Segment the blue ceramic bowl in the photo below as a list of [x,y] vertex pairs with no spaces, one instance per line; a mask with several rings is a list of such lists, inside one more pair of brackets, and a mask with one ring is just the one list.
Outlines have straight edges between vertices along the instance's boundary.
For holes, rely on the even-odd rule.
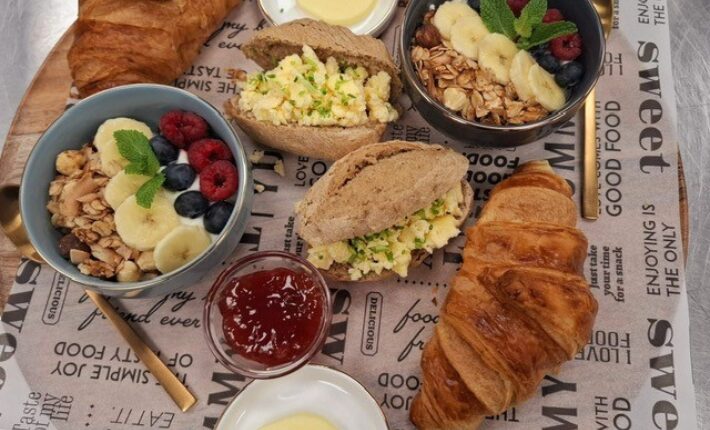
[[[42,258],[57,271],[87,288],[109,296],[128,297],[141,297],[162,295],[197,284],[211,268],[222,263],[236,248],[244,231],[246,221],[250,213],[253,194],[253,182],[245,151],[235,132],[218,110],[202,99],[188,92],[169,86],[146,84],[137,84],[109,89],[85,99],[70,108],[51,125],[35,145],[25,167],[20,188],[20,203],[21,215],[30,240]],[[92,141],[98,128],[104,120],[121,116],[130,117],[147,123],[156,132],[158,128],[159,119],[165,112],[177,109],[195,112],[206,120],[215,134],[227,143],[233,154],[239,174],[239,182],[234,211],[222,233],[202,255],[181,268],[150,280],[132,283],[121,283],[104,280],[82,274],[72,263],[60,255],[58,245],[61,233],[52,226],[47,208],[49,185],[56,175],[55,159],[60,152],[70,149],[78,149],[84,144]]]
[[410,53],[415,32],[422,22],[426,13],[448,0],[421,0],[409,2],[404,14],[403,26],[399,36],[399,49],[402,72],[408,94],[417,110],[427,122],[444,134],[466,143],[499,148],[519,146],[545,137],[572,119],[583,104],[586,97],[595,86],[602,69],[605,50],[605,40],[600,19],[590,0],[548,0],[549,7],[559,9],[567,19],[575,23],[584,42],[583,55],[577,60],[585,66],[585,74],[581,82],[573,88],[564,107],[557,111],[538,121],[521,125],[495,126],[468,120],[449,110],[430,95],[417,75]]

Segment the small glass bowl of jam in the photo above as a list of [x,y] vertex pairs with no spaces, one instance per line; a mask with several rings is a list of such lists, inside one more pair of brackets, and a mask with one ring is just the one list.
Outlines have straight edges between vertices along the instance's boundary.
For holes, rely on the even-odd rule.
[[204,326],[208,344],[213,354],[224,366],[233,371],[252,378],[267,379],[285,375],[305,365],[322,348],[332,317],[332,307],[328,288],[320,272],[307,261],[295,255],[278,251],[265,251],[252,254],[231,265],[220,274],[208,294],[204,309]]

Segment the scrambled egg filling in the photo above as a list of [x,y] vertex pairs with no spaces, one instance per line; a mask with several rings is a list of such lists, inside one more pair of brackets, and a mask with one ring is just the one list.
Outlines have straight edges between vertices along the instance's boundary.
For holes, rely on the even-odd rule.
[[352,280],[357,280],[371,272],[379,274],[384,270],[391,270],[403,277],[407,276],[413,250],[423,249],[430,253],[446,245],[450,239],[459,235],[456,217],[462,216],[461,203],[463,199],[462,187],[458,185],[429,206],[405,218],[393,226],[380,232],[334,243],[309,248],[308,260],[317,268],[328,270],[334,263],[349,264],[349,273]]
[[239,107],[242,112],[251,112],[257,120],[271,123],[275,125],[296,124],[307,126],[339,126],[346,127],[362,125],[371,122],[385,123],[398,119],[398,113],[389,102],[391,77],[383,70],[370,77],[364,67],[340,66],[332,56],[324,63],[319,60],[311,47],[305,45],[301,56],[294,54],[283,58],[273,70],[249,74],[246,80],[240,83],[242,89],[239,100]]

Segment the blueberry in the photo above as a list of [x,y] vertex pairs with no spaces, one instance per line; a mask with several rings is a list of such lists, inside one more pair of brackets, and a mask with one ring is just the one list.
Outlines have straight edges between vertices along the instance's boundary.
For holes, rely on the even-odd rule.
[[199,191],[187,191],[187,192],[180,194],[174,202],[174,207],[177,213],[181,216],[193,219],[199,217],[207,211],[209,207],[209,201],[203,197]]
[[557,84],[564,88],[569,88],[573,87],[578,84],[581,80],[584,74],[584,68],[582,64],[578,62],[572,61],[562,66],[561,70],[555,75],[555,80]]
[[204,222],[205,229],[209,232],[214,234],[218,234],[222,231],[230,217],[234,209],[234,204],[224,201],[220,201],[210,206],[205,213]]
[[185,190],[191,186],[195,180],[196,174],[193,168],[188,164],[170,164],[165,168],[163,172],[166,178],[163,186],[167,189],[173,191],[181,191]]
[[150,144],[153,150],[161,165],[166,165],[178,159],[179,153],[179,149],[173,145],[164,137],[160,135],[156,135],[150,139]]
[[548,44],[543,44],[534,47],[529,50],[530,54],[537,60],[546,54],[550,54]]
[[468,5],[472,8],[478,11],[480,10],[480,0],[468,0]]
[[550,53],[545,53],[540,56],[537,61],[540,66],[547,71],[552,74],[556,74],[560,70],[561,66],[558,60]]

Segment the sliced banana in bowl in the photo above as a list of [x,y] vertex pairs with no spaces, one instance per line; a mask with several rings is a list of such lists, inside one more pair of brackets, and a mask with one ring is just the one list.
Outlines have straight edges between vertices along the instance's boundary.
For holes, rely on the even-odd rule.
[[127,117],[111,118],[103,122],[97,131],[93,141],[94,147],[98,150],[101,163],[101,169],[107,176],[112,177],[116,175],[124,169],[128,162],[120,153],[113,133],[120,130],[133,130],[141,132],[149,139],[153,137],[153,133],[148,125],[142,122]]
[[138,174],[128,174],[123,170],[111,178],[104,189],[104,198],[109,205],[115,210],[119,208],[122,203],[129,197],[135,194],[144,183],[148,181],[151,177]]
[[432,19],[432,22],[444,38],[449,39],[452,37],[452,30],[456,22],[463,17],[478,17],[478,15],[466,2],[458,2],[450,1],[440,5]]
[[566,102],[566,93],[559,87],[555,81],[554,76],[545,70],[539,64],[535,64],[529,68],[528,77],[528,83],[533,94],[538,103],[546,109],[550,111],[555,111],[562,108]]
[[495,81],[502,85],[507,85],[510,81],[510,69],[512,65],[514,57],[518,54],[519,50],[514,42],[504,35],[497,33],[491,33],[484,37],[479,43],[478,61],[480,66],[491,74]]
[[455,21],[455,25],[451,30],[451,44],[454,49],[464,55],[477,61],[479,48],[478,47],[480,41],[490,33],[479,15],[464,15]]
[[510,70],[510,79],[514,87],[519,98],[524,101],[529,102],[535,102],[536,100],[533,91],[529,82],[529,72],[531,67],[537,64],[534,58],[525,50],[520,50],[513,59]]
[[161,239],[165,237],[174,229],[181,225],[179,217],[175,210],[171,201],[161,192],[155,196],[150,208],[145,208],[139,205],[134,194],[129,197],[119,206],[114,215],[117,232],[126,245],[141,251],[153,250]]
[[99,127],[94,138],[93,143],[94,147],[99,151],[101,151],[109,146],[116,146],[116,141],[114,137],[114,132],[121,130],[135,130],[140,132],[150,138],[153,134],[149,126],[143,122],[126,117],[118,117],[105,120]]
[[211,243],[211,239],[204,229],[194,226],[189,226],[183,225],[174,229],[158,242],[154,251],[154,259],[157,269],[162,273],[168,273],[185,265],[194,259],[207,249]]

